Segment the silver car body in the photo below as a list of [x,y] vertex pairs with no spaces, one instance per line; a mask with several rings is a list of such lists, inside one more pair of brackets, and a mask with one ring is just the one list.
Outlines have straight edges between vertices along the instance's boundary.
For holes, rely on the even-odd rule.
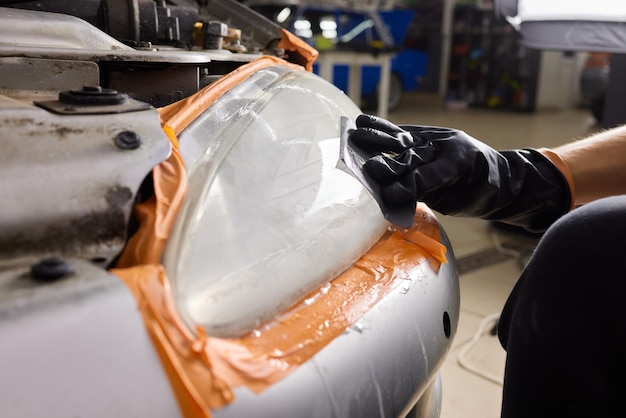
[[[168,417],[185,415],[142,317],[141,304],[112,270],[135,228],[134,206],[151,198],[150,171],[171,155],[172,146],[156,108],[193,95],[234,69],[259,59],[260,54],[171,47],[129,47],[83,20],[64,14],[0,8],[0,116],[2,209],[0,213],[0,345],[0,415],[8,417]],[[172,285],[176,309],[191,331],[200,325],[210,334],[233,339],[252,332],[259,332],[305,296],[325,291],[390,229],[371,198],[338,159],[339,116],[356,117],[360,111],[340,90],[302,68],[278,63],[261,70],[229,90],[177,135],[190,186],[161,259]],[[459,313],[459,290],[454,257],[444,230],[440,241],[448,249],[446,263],[418,259],[407,277],[402,277],[343,332],[283,378],[257,393],[244,385],[231,388],[235,399],[222,408],[204,411],[203,417],[288,417],[439,416],[441,407],[440,369],[456,332]],[[270,169],[275,161],[293,165],[275,176]],[[125,100],[116,101],[116,94],[130,94]],[[92,95],[106,100],[94,104]],[[262,187],[248,182],[260,179]]]

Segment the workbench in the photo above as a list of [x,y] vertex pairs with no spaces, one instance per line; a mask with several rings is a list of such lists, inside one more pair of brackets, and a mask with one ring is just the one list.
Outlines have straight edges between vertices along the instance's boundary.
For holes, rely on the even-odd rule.
[[391,61],[396,53],[388,52],[379,52],[375,54],[366,52],[362,52],[338,50],[325,50],[320,52],[317,61],[319,68],[319,75],[326,80],[333,83],[333,69],[335,65],[348,65],[348,88],[347,95],[359,106],[361,106],[361,90],[362,70],[363,66],[380,66],[381,74],[378,91],[377,116],[384,118],[388,118],[389,90],[391,71]]

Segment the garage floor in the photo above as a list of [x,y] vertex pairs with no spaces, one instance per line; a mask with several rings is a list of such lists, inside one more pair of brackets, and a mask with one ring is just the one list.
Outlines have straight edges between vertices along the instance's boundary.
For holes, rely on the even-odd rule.
[[[461,294],[461,313],[458,331],[453,345],[442,371],[443,383],[443,418],[486,418],[499,417],[501,398],[501,383],[505,354],[498,341],[490,332],[505,301],[522,268],[537,242],[537,237],[495,228],[487,222],[481,220],[447,217],[440,214],[439,218],[451,241],[459,266]],[[588,111],[581,109],[553,110],[538,111],[534,113],[513,113],[480,109],[446,110],[441,100],[436,95],[412,94],[404,98],[400,109],[390,113],[389,119],[396,123],[447,126],[464,130],[471,135],[498,149],[512,148],[554,146],[585,136],[598,129]]]

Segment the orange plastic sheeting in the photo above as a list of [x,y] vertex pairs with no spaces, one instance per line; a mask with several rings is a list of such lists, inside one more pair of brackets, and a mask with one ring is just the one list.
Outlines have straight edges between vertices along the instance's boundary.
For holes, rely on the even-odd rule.
[[299,37],[285,29],[282,29],[280,42],[279,42],[278,47],[283,49],[288,52],[291,56],[288,57],[290,61],[295,62],[305,67],[306,70],[310,72],[313,70],[313,64],[319,55],[319,52]]
[[288,63],[282,59],[270,56],[263,56],[258,59],[249,63],[245,64],[191,96],[159,109],[159,111],[162,121],[167,125],[171,127],[176,135],[180,134],[185,128],[195,120],[210,106],[220,97],[251,75],[258,71],[277,64],[289,66],[295,69],[303,69],[300,66]]

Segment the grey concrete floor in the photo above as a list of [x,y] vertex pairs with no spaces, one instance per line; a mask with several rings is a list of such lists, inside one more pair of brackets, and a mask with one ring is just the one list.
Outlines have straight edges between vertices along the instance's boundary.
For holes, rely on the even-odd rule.
[[[460,267],[461,313],[457,335],[442,370],[443,384],[443,418],[487,418],[500,417],[501,383],[504,368],[505,354],[496,337],[489,332],[494,325],[498,315],[527,258],[536,244],[536,238],[495,230],[485,221],[473,219],[448,217],[439,214],[439,219],[448,235]],[[406,95],[400,108],[390,113],[388,118],[395,123],[446,126],[461,129],[497,149],[529,147],[553,147],[585,136],[598,129],[588,111],[579,108],[541,110],[531,113],[517,113],[482,109],[448,110],[437,95],[419,93]]]

